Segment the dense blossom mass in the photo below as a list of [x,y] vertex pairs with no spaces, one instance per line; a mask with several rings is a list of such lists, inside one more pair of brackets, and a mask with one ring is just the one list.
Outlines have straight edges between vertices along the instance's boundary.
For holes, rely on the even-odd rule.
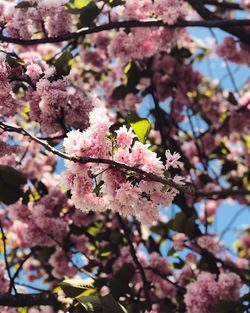
[[241,282],[239,277],[233,273],[226,274],[222,272],[219,277],[217,282],[212,274],[203,272],[198,275],[196,282],[190,283],[187,287],[187,293],[185,296],[185,302],[187,306],[187,311],[190,313],[200,312],[201,313],[206,313],[211,312],[220,299],[225,300],[236,300],[239,298],[241,286]]
[[[113,211],[118,212],[125,216],[133,215],[143,222],[148,223],[158,219],[159,211],[158,205],[168,206],[173,200],[178,191],[174,188],[170,188],[164,189],[161,183],[157,182],[149,182],[142,180],[133,173],[129,175],[118,169],[113,169],[104,164],[80,164],[67,161],[67,170],[64,175],[63,180],[63,186],[72,193],[72,200],[76,207],[86,212],[90,210],[102,212],[109,209]],[[90,123],[90,127],[83,132],[75,131],[68,133],[64,143],[66,153],[73,157],[88,157],[112,160],[133,167],[139,168],[148,173],[152,173],[164,178],[164,168],[177,167],[181,164],[178,160],[181,157],[177,154],[172,155],[168,150],[166,153],[166,165],[165,167],[155,153],[149,150],[149,146],[138,141],[134,141],[135,134],[124,126],[115,131],[114,138],[109,131],[111,124],[111,119],[108,115],[108,111],[103,106],[97,102],[96,107],[90,114],[89,119]],[[182,185],[182,177],[176,176],[172,179]],[[142,210],[138,209],[141,207],[145,208]]]
[[250,32],[249,23],[250,1],[150,0],[54,0],[0,1],[0,290],[0,313],[7,313],[207,313],[245,313],[250,311],[249,293],[250,239],[249,215],[250,187],[250,85],[248,70],[250,63]]

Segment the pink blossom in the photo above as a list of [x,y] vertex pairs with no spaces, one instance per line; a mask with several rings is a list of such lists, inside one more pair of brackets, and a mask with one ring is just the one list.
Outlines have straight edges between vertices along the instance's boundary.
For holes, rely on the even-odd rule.
[[242,283],[239,277],[239,276],[234,273],[221,273],[219,276],[218,282],[220,286],[221,290],[221,299],[230,299],[235,301],[239,299],[240,295],[240,290],[242,286]]
[[6,277],[6,269],[4,264],[1,260],[0,267],[0,292],[3,293],[7,292],[9,288],[9,281]]
[[74,276],[77,272],[77,268],[74,267],[69,261],[71,258],[71,256],[66,254],[62,249],[58,248],[57,248],[55,253],[50,257],[49,262],[50,264],[53,268],[52,273],[54,277],[58,279],[62,279],[64,276],[68,276],[70,278]]
[[240,5],[241,3],[242,8],[246,10],[250,10],[250,1],[248,0],[241,0]]
[[223,43],[218,46],[217,51],[216,51],[218,55],[227,59],[230,61],[241,64],[245,64],[249,66],[250,66],[250,60],[249,45],[242,43],[238,47],[236,40],[232,37],[226,37],[223,42]]
[[17,107],[17,103],[12,92],[12,87],[8,79],[9,74],[8,69],[4,62],[2,58],[0,58],[0,109],[0,114],[3,116],[12,116],[16,113]]
[[92,101],[79,90],[69,90],[69,83],[66,79],[62,79],[51,82],[46,79],[40,79],[36,85],[36,91],[32,92],[30,106],[31,110],[30,114],[32,119],[39,122],[45,134],[55,133],[65,128],[75,127],[76,128],[83,129],[87,127],[88,123],[88,114],[92,106]]
[[[172,202],[178,190],[171,188],[163,192],[161,183],[149,182],[142,180],[133,185],[133,177],[126,179],[124,172],[113,169],[101,164],[78,164],[68,161],[66,163],[67,168],[66,172],[62,175],[62,183],[64,188],[71,190],[72,200],[75,206],[85,212],[90,210],[102,212],[108,209],[108,208],[125,216],[133,215],[145,223],[151,223],[159,218],[159,212],[158,205],[162,205],[167,206]],[[64,142],[65,152],[72,156],[113,159],[118,162],[128,165],[138,167],[147,172],[153,173],[163,176],[164,167],[162,161],[157,157],[156,153],[149,150],[149,146],[137,141],[133,142],[134,135],[131,129],[127,130],[125,125],[116,131],[117,135],[116,144],[118,145],[117,149],[113,149],[112,145],[114,144],[110,138],[109,129],[111,122],[107,109],[98,102],[95,108],[89,115],[89,128],[82,132],[78,130],[69,132]],[[173,177],[179,184],[183,183],[180,177]],[[141,206],[145,210],[138,210]],[[171,162],[174,165],[180,162]],[[95,183],[92,178],[96,179]]]
[[240,278],[236,274],[232,273],[220,273],[218,280],[215,279],[215,275],[207,272],[201,272],[198,276],[196,281],[187,285],[187,292],[184,299],[187,309],[187,313],[210,313],[215,305],[221,300],[232,300],[236,301],[240,295],[239,293],[242,285]]
[[218,247],[211,237],[212,236],[206,235],[202,235],[204,236],[199,237],[197,241],[198,245],[202,248],[207,250],[212,253],[215,254],[218,249]]
[[124,125],[117,130],[116,129],[117,139],[117,144],[121,146],[122,147],[130,146],[132,144],[133,138],[135,138],[136,137],[131,128],[127,129],[125,125]]
[[180,160],[179,162],[180,157],[179,153],[175,152],[173,153],[175,154],[171,154],[170,150],[168,150],[165,152],[166,160],[166,169],[169,169],[171,167],[176,168],[180,166],[181,164]]

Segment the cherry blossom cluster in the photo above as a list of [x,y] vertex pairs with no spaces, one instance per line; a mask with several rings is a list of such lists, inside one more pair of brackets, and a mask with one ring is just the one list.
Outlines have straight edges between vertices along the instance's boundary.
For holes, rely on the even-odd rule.
[[19,146],[11,144],[6,143],[8,137],[5,133],[1,133],[1,130],[0,133],[0,159],[6,155],[10,155],[17,152],[19,150]]
[[[133,173],[127,173],[102,164],[84,164],[75,163],[71,161],[66,161],[67,170],[64,174],[63,186],[66,190],[70,190],[72,195],[72,200],[76,207],[84,211],[92,210],[102,212],[109,209],[115,212],[118,212],[125,216],[133,215],[143,222],[148,223],[158,219],[159,212],[158,205],[168,206],[173,200],[178,191],[171,187],[165,189],[161,183],[142,180]],[[149,145],[134,140],[135,135],[132,130],[123,126],[116,131],[116,140],[112,139],[112,134],[108,131],[111,124],[111,120],[106,109],[98,103],[97,106],[90,114],[90,127],[83,132],[77,131],[70,131],[64,141],[64,147],[67,154],[72,157],[87,157],[107,159],[141,169],[146,172],[155,174],[164,177],[164,169],[180,166],[179,155],[177,154],[172,155],[168,150],[166,156],[167,162],[165,167],[155,153],[149,150]],[[173,180],[183,185],[182,177],[174,176]],[[138,210],[142,206],[145,210]]]
[[[2,88],[0,95],[1,102],[0,109],[0,114],[5,117],[13,116],[18,111],[27,111],[31,120],[39,123],[43,132],[48,135],[56,133],[64,133],[69,129],[73,128],[80,129],[85,129],[88,124],[88,114],[92,107],[92,100],[84,93],[80,87],[74,87],[71,80],[67,77],[59,79],[55,79],[56,71],[55,66],[49,66],[43,59],[43,54],[49,53],[50,47],[39,52],[32,51],[28,53],[24,52],[20,54],[20,59],[23,65],[17,65],[12,69],[7,62],[7,57],[2,60],[0,70]],[[20,80],[25,83],[20,92]],[[15,79],[16,75],[18,75],[18,80]],[[15,95],[14,90],[18,90]],[[18,102],[16,99],[18,96]]]
[[250,1],[248,0],[241,0],[241,4],[242,8],[246,10],[250,10]]
[[210,313],[216,305],[221,300],[230,300],[235,301],[239,299],[240,295],[240,291],[242,284],[239,276],[233,273],[221,273],[216,281],[215,275],[207,272],[201,272],[198,276],[196,281],[191,283],[187,285],[187,292],[185,296],[185,302],[187,309],[187,313]]
[[[152,29],[141,28],[143,29],[132,29],[129,33],[125,31],[121,31],[113,38],[109,48],[109,54],[118,57],[124,61],[131,59],[141,59],[153,56],[156,53],[160,51],[170,51],[172,47],[176,44],[177,40],[181,38],[183,31],[178,29],[150,28]],[[171,25],[180,19],[183,19],[186,15],[186,6],[184,1],[180,0],[171,0],[165,1],[159,0],[155,1],[145,0],[136,2],[136,1],[131,0],[126,2],[124,6],[119,6],[119,9],[111,12],[113,20],[141,20],[151,18],[157,18],[161,19],[166,23]]]
[[81,90],[70,87],[69,81],[66,79],[61,79],[51,82],[47,79],[40,79],[36,85],[36,90],[31,92],[30,97],[30,117],[34,120],[39,122],[44,133],[49,134],[64,131],[71,128],[84,129],[87,127],[88,114],[92,107],[92,101]]
[[217,51],[216,51],[218,55],[233,62],[241,64],[246,64],[244,65],[250,66],[250,60],[249,45],[244,43],[242,43],[239,45],[237,45],[237,41],[232,37],[226,37],[222,43],[222,44],[218,46]]
[[17,107],[17,103],[12,92],[12,86],[8,79],[9,73],[9,69],[2,57],[0,60],[0,79],[1,83],[0,98],[0,114],[1,116],[10,115],[14,115],[16,112]]
[[0,10],[1,14],[1,23],[5,26],[5,30],[9,36],[17,38],[23,38],[25,39],[32,38],[35,34],[40,32],[47,36],[55,37],[69,32],[71,28],[71,15],[66,11],[64,5],[69,1],[65,0],[50,1],[46,0],[31,0],[24,2],[27,4],[23,6],[16,6],[16,1],[7,1],[1,2],[1,6]]
[[57,189],[51,189],[49,194],[44,196],[40,200],[33,203],[31,201],[28,205],[17,203],[9,207],[9,218],[14,224],[10,225],[9,234],[9,244],[18,247],[48,246],[55,245],[55,243],[62,243],[63,240],[68,230],[68,226],[66,222],[59,218],[60,214],[62,208],[67,207],[67,200],[66,195],[62,193]]
[[127,20],[140,20],[150,18],[157,18],[162,20],[168,24],[173,24],[179,20],[185,18],[187,11],[187,5],[185,1],[181,0],[164,0],[166,1],[158,0],[154,1],[146,0],[139,1],[127,0],[124,6],[119,6],[112,14],[114,15],[113,18],[117,19],[121,17],[122,19]]

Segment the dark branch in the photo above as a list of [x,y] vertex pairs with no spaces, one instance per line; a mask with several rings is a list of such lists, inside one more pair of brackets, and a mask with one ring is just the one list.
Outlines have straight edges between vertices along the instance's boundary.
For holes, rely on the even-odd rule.
[[56,296],[52,294],[47,293],[31,294],[20,294],[14,295],[3,293],[5,294],[0,294],[0,305],[2,306],[17,307],[30,307],[38,305],[48,305],[59,308],[62,304],[58,301]]
[[9,125],[5,123],[0,121],[0,126],[4,131],[11,132],[16,132],[28,137],[35,141],[45,148],[48,151],[64,159],[77,163],[85,164],[88,163],[95,163],[106,164],[111,167],[116,168],[127,171],[131,171],[139,175],[143,179],[158,182],[164,185],[167,185],[180,191],[191,195],[200,196],[210,198],[218,197],[223,198],[232,196],[243,195],[250,195],[250,190],[228,189],[216,191],[206,192],[208,191],[195,191],[193,186],[188,184],[186,185],[180,185],[174,182],[172,178],[166,179],[152,173],[145,172],[145,171],[137,167],[129,166],[125,164],[121,163],[108,159],[85,157],[74,157],[67,154],[58,150],[51,146],[45,141],[38,138],[24,129],[20,127]]
[[225,9],[236,10],[244,10],[238,3],[234,3],[226,1],[221,1],[223,2],[216,0],[205,0],[204,3],[209,5],[213,5],[217,7],[220,7]]
[[[202,1],[198,0],[188,0],[189,3],[193,8],[206,22],[217,21],[226,21],[221,18],[221,17],[207,9]],[[242,27],[239,24],[232,27],[234,25],[226,24],[218,26],[221,28],[221,29],[237,37],[242,41],[249,44],[250,42],[250,37],[249,32],[248,32]]]
[[124,221],[118,212],[116,215],[122,228],[124,232],[125,238],[127,239],[131,255],[134,262],[139,271],[143,282],[145,298],[146,298],[147,308],[148,309],[152,308],[151,307],[151,303],[149,291],[150,289],[150,284],[147,279],[146,276],[145,272],[142,265],[138,259],[136,253],[136,251],[130,238],[130,234],[129,233],[126,225]]
[[5,264],[7,272],[10,282],[9,289],[9,293],[11,293],[13,287],[14,292],[17,293],[14,283],[14,281],[11,274],[10,269],[9,263],[8,260],[7,252],[6,239],[7,239],[5,234],[4,231],[2,224],[0,223],[1,238],[3,242],[3,248]]
[[23,128],[18,126],[12,126],[0,121],[0,126],[4,131],[11,132],[15,132],[23,135],[28,137],[42,146],[48,151],[64,159],[77,163],[85,164],[88,163],[106,164],[111,167],[116,168],[127,171],[130,171],[139,175],[141,179],[143,179],[158,182],[164,185],[167,185],[180,191],[185,192],[192,195],[194,192],[194,187],[189,185],[188,187],[184,185],[177,184],[172,178],[166,179],[152,173],[149,173],[137,167],[129,166],[125,164],[114,161],[110,159],[97,158],[87,157],[77,157],[71,156],[65,153],[58,150],[51,146],[46,142],[38,138]]
[[[126,29],[130,28],[153,27],[179,28],[190,27],[203,27],[207,28],[218,27],[226,30],[226,27],[230,27],[230,29],[235,29],[237,30],[239,26],[250,26],[250,19],[237,19],[223,20],[218,17],[217,19],[213,18],[208,18],[208,20],[196,21],[180,21],[172,25],[167,24],[160,20],[132,21],[128,21],[112,22],[103,25],[79,29],[78,31],[63,35],[63,36],[45,38],[31,39],[22,39],[9,37],[2,34],[0,34],[0,41],[4,42],[17,44],[22,45],[33,45],[45,43],[51,43],[62,42],[67,41],[71,39],[76,39],[92,33],[97,33],[108,30],[125,28]],[[242,38],[244,37],[244,41],[250,41],[244,35],[244,30],[243,33]],[[192,0],[191,2],[196,2],[196,0]]]
[[195,194],[196,196],[200,196],[208,198],[225,198],[235,196],[243,196],[250,195],[250,190],[238,189],[224,189],[226,190],[210,191],[197,191]]

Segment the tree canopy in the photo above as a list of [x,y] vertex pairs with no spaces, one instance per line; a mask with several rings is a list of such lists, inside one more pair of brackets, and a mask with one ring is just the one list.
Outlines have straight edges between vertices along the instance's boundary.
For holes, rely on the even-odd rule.
[[[250,80],[247,76],[250,63],[250,1],[187,0],[43,0],[0,1],[0,302],[0,313],[126,313],[250,313],[250,227],[249,223],[250,183]],[[218,213],[224,205],[229,206],[235,211],[231,221],[222,232],[218,230]],[[224,238],[240,214],[246,214],[246,225],[237,225],[234,244]],[[197,37],[197,30],[207,29],[210,38]],[[217,69],[211,65],[212,60],[216,60]]]

